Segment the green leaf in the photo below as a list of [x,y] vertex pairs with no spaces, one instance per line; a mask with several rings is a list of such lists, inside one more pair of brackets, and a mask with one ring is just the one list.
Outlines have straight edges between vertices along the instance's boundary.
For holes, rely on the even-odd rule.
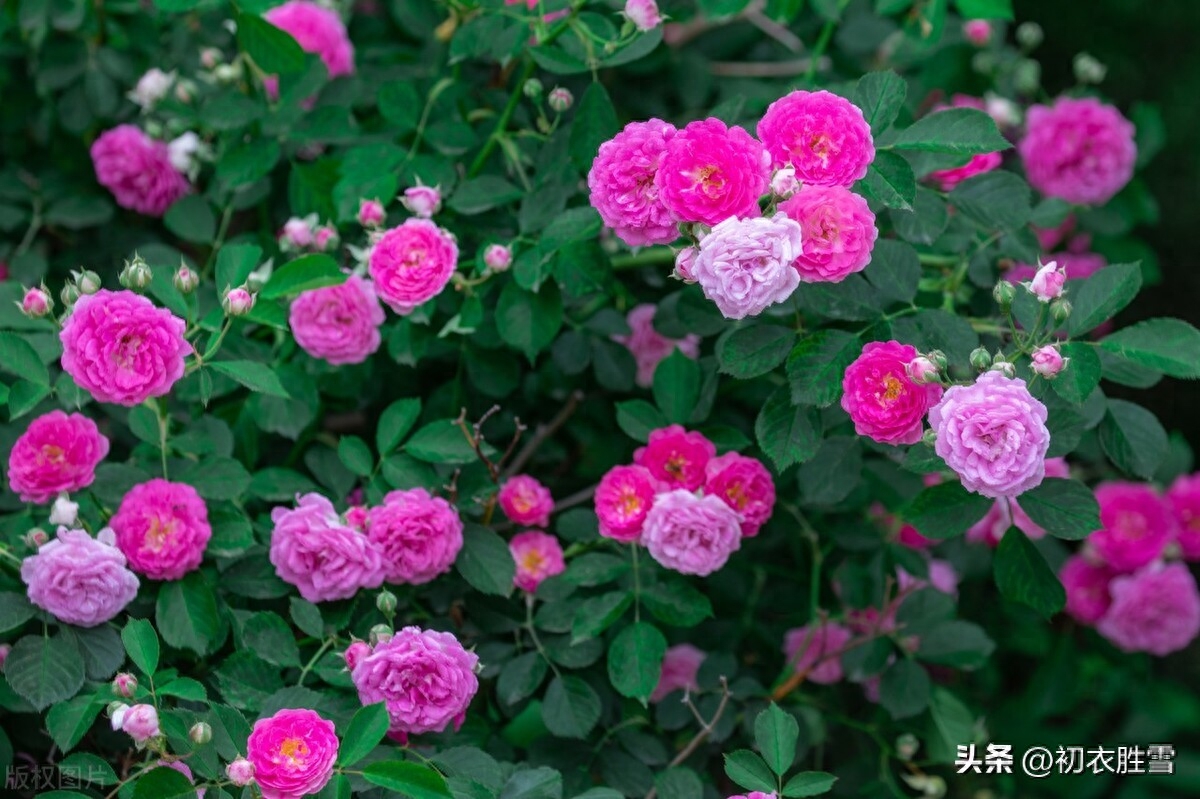
[[355,714],[340,744],[337,762],[338,766],[344,768],[352,766],[368,754],[383,741],[390,727],[390,719],[384,701],[361,707]]
[[[461,465],[475,462],[477,458],[475,451],[465,436],[463,431],[453,420],[438,420],[421,427],[404,445],[403,450],[416,459],[430,463]],[[495,449],[486,444],[482,447],[484,454],[495,454]]]
[[995,644],[978,625],[969,622],[953,620],[936,626],[921,636],[917,657],[924,661],[964,669],[974,669],[984,664],[995,648]]
[[160,646],[157,634],[153,626],[147,619],[131,619],[126,624],[121,633],[121,638],[130,659],[148,676],[153,676],[157,669],[160,653]]
[[961,154],[970,155],[1004,151],[1012,146],[1001,134],[992,118],[982,111],[971,108],[952,108],[930,114],[920,119],[899,134],[892,145],[897,149]]
[[1200,331],[1184,321],[1171,318],[1154,318],[1119,330],[1105,337],[1100,343],[1101,348],[1135,364],[1160,371],[1169,376],[1188,379],[1200,378]]
[[256,393],[260,393],[287,399],[290,396],[271,367],[261,363],[245,360],[235,360],[233,361],[217,361],[208,363],[207,367],[220,374],[227,376]]
[[216,232],[216,219],[211,207],[200,195],[188,194],[167,208],[163,221],[167,229],[186,241],[199,244],[208,244],[214,240]]
[[[904,239],[915,244],[932,245],[948,227],[949,217],[946,202],[932,190],[919,186],[916,192],[911,211],[895,209],[889,213],[897,233]],[[887,240],[876,241],[877,247]]]
[[67,701],[54,704],[46,714],[46,727],[56,745],[65,752],[74,748],[88,732],[104,706],[104,702],[95,696],[84,694]]
[[242,13],[237,16],[237,39],[240,48],[249,55],[266,74],[292,73],[301,71],[305,67],[304,51],[292,36],[256,15]]
[[1027,224],[1032,213],[1030,188],[1026,182],[1012,172],[998,170],[974,176],[960,183],[950,192],[949,199],[950,204],[987,229],[1017,230]]
[[1122,400],[1109,399],[1106,413],[1098,428],[1101,447],[1112,462],[1123,471],[1147,480],[1151,479],[1168,452],[1168,436],[1154,414],[1139,405]]
[[47,368],[29,342],[17,334],[6,332],[0,332],[0,369],[20,377],[42,387],[49,387],[49,374]]
[[789,381],[792,403],[823,407],[832,403],[840,397],[844,371],[861,353],[863,345],[858,337],[850,333],[834,329],[818,330],[801,340],[788,357],[786,369]]
[[18,640],[9,653],[4,666],[4,675],[12,689],[39,712],[53,704],[71,699],[84,684],[84,664],[77,647],[72,640],[60,634],[53,637],[44,637],[40,635],[28,635]]
[[548,672],[548,663],[540,652],[533,651],[522,654],[505,664],[497,680],[496,690],[498,699],[505,705],[512,706],[533,694],[540,686]]
[[578,642],[598,635],[618,620],[632,604],[633,597],[628,591],[615,591],[590,598],[581,603],[575,612],[571,625],[572,641]]
[[563,308],[561,296],[556,284],[547,280],[537,293],[527,292],[514,282],[507,283],[501,291],[496,308],[496,323],[502,340],[510,346],[524,354],[532,364],[536,355],[551,344],[563,324]]
[[759,445],[772,461],[780,472],[792,465],[807,460],[817,453],[820,442],[820,433],[808,408],[793,406],[785,389],[778,389],[770,396],[756,419],[755,432]]
[[1082,405],[1097,387],[1102,376],[1102,364],[1094,346],[1086,342],[1070,342],[1059,347],[1061,355],[1068,360],[1065,367],[1050,384],[1058,395],[1075,405]]
[[655,775],[656,795],[662,799],[702,799],[704,786],[697,774],[690,769],[682,767],[670,767]]
[[1071,540],[1081,540],[1100,528],[1099,509],[1092,490],[1079,481],[1054,478],[1047,478],[1037,487],[1020,495],[1020,507],[1034,523],[1056,537]]
[[248,618],[242,628],[242,638],[247,648],[256,653],[265,661],[281,668],[300,667],[301,663],[299,649],[290,625],[280,616],[271,612],[258,612]]
[[13,421],[28,413],[37,407],[39,403],[49,395],[51,390],[49,386],[24,380],[18,380],[11,388],[8,394],[9,422]]
[[421,412],[422,405],[420,398],[406,398],[397,400],[388,406],[380,416],[376,432],[376,444],[382,457],[387,455],[397,448],[415,424]]
[[1075,289],[1071,297],[1073,310],[1068,322],[1068,330],[1072,336],[1078,336],[1095,328],[1112,317],[1131,302],[1142,287],[1142,269],[1139,262],[1109,265],[1083,280],[1075,281]]
[[523,195],[522,190],[498,176],[486,175],[463,182],[447,200],[447,206],[461,215],[474,215],[517,200]]
[[395,791],[410,799],[448,799],[452,796],[444,778],[432,767],[416,763],[391,759],[370,763],[363,771],[363,778],[368,782],[391,791]]
[[876,241],[871,260],[863,274],[867,281],[890,301],[910,304],[916,295],[921,275],[921,268],[918,254],[912,246],[903,242],[887,239]]
[[80,782],[86,780],[98,785],[104,786],[115,785],[119,781],[115,772],[109,763],[100,757],[89,753],[77,752],[62,759],[58,764],[61,772],[72,775]]
[[[269,174],[281,157],[281,149],[277,140],[269,138],[253,138],[236,145],[227,151],[217,163],[216,176],[219,182],[233,190],[260,180]],[[224,288],[224,284],[219,284],[219,288]]]
[[701,369],[695,361],[676,349],[673,353],[659,363],[654,373],[653,382],[653,395],[658,406],[663,412],[668,421],[674,423],[686,423],[695,410],[699,398],[701,383]]
[[609,647],[607,662],[609,679],[620,695],[637,699],[645,704],[657,685],[663,660],[667,647],[667,641],[661,632],[651,624],[639,621],[621,630]]
[[644,606],[660,621],[671,626],[684,627],[691,627],[712,616],[713,612],[710,600],[701,592],[683,580],[670,579],[643,587],[640,598]]
[[776,789],[776,777],[761,756],[750,750],[742,749],[729,753],[725,755],[724,764],[726,775],[736,784],[750,791],[756,791],[766,793],[773,793]]
[[542,717],[547,729],[557,737],[584,739],[599,721],[602,707],[600,698],[587,682],[573,675],[557,676],[549,685],[542,703]]
[[800,466],[797,475],[803,503],[807,505],[826,506],[834,505],[847,498],[860,482],[863,464],[862,447],[858,438],[854,436],[834,436],[824,440],[813,457]]
[[507,596],[512,592],[515,564],[508,544],[489,528],[469,523],[464,526],[464,543],[455,563],[458,572],[471,586],[485,594]]
[[1013,527],[1007,531],[996,549],[994,560],[994,573],[997,586],[1003,596],[1011,601],[1022,603],[1032,608],[1040,615],[1048,619],[1064,608],[1066,597],[1063,585],[1040,551],[1021,530]]
[[955,4],[960,14],[966,19],[998,19],[1010,21],[1014,20],[1012,0],[955,0]]
[[893,124],[903,107],[907,94],[907,83],[892,70],[867,73],[860,78],[856,85],[852,100],[862,111],[873,135],[877,136],[885,131]]
[[837,779],[834,775],[823,772],[812,771],[798,773],[784,785],[782,794],[789,799],[799,799],[823,794],[830,791]]
[[618,427],[634,440],[645,443],[651,431],[668,426],[668,420],[659,409],[644,400],[636,399],[617,403],[616,407]]
[[168,645],[182,649],[186,648],[202,656],[209,654],[215,650],[225,638],[225,628],[212,587],[200,572],[191,572],[180,580],[163,583],[159,590],[156,606],[156,616],[157,628]]
[[925,669],[913,660],[902,658],[890,666],[883,672],[880,682],[880,703],[894,719],[908,718],[920,714],[929,704],[931,682]]
[[262,256],[262,249],[255,245],[237,244],[232,245],[226,244],[218,252],[216,268],[216,281],[218,290],[240,286],[244,284],[251,273],[257,266]]
[[572,162],[580,172],[588,172],[598,152],[600,145],[614,136],[621,128],[611,99],[601,82],[595,81],[590,83],[580,99],[570,131],[569,151]]
[[188,778],[179,772],[164,766],[160,766],[143,771],[134,784],[132,799],[194,799],[197,795],[197,789]]
[[767,373],[783,362],[790,352],[795,341],[795,331],[785,327],[767,324],[756,324],[751,326],[732,328],[717,340],[716,351],[720,371],[739,379],[751,379]]
[[353,474],[363,477],[369,476],[374,470],[374,458],[367,444],[360,438],[356,436],[343,436],[340,440],[338,446],[338,456],[343,465]]
[[327,255],[318,253],[310,253],[295,259],[274,270],[259,294],[260,299],[274,299],[291,296],[314,289],[339,285],[345,282],[348,276],[333,258]]
[[791,767],[794,762],[799,734],[799,726],[795,717],[780,708],[773,701],[767,709],[759,713],[755,720],[755,744],[767,764],[776,775],[783,776]]
[[193,486],[203,498],[213,500],[232,500],[241,496],[250,485],[252,478],[240,462],[231,458],[212,458],[200,461],[177,478]]
[[10,591],[0,592],[0,633],[5,633],[18,628],[36,615],[37,609],[28,600],[25,594]]
[[969,492],[958,482],[943,482],[925,489],[913,499],[902,512],[902,517],[923,535],[935,539],[942,539],[964,534],[968,528],[981,519],[993,505],[994,500]]
[[911,211],[917,188],[916,179],[912,168],[908,161],[898,154],[890,151],[879,150],[869,168],[866,177],[855,186],[860,192],[888,208]]
[[175,679],[157,687],[156,692],[160,695],[172,696],[198,702],[207,702],[207,691],[203,685],[194,679],[184,677]]

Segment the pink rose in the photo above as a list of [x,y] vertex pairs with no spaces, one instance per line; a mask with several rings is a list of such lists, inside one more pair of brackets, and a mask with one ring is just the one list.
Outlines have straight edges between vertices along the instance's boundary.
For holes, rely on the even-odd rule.
[[1092,533],[1088,540],[1088,545],[1104,563],[1117,572],[1130,572],[1158,559],[1176,535],[1176,522],[1170,506],[1151,485],[1126,482],[1109,482],[1096,487],[1095,494],[1100,510],[1101,529]]
[[59,531],[57,538],[46,543],[33,555],[25,559],[21,566],[21,577],[27,586],[28,597],[31,603],[45,610],[62,622],[83,627],[93,627],[113,619],[137,595],[139,580],[126,566],[126,558],[117,548],[93,538],[83,530],[68,530],[64,528]]
[[657,482],[649,470],[642,466],[634,465],[621,465],[611,469],[603,476],[594,493],[595,510],[599,520],[599,531],[602,536],[623,542],[635,542],[640,540],[645,520],[657,492]]
[[316,250],[320,252],[336,248],[339,240],[338,234],[336,228],[326,225],[316,229],[314,237],[314,245]]
[[536,592],[538,586],[546,579],[564,572],[565,565],[562,547],[556,537],[539,531],[530,530],[517,534],[510,542],[509,547],[516,565],[514,583],[519,589],[531,593]]
[[1051,261],[1039,268],[1028,285],[1029,291],[1033,293],[1038,300],[1043,303],[1048,303],[1062,295],[1066,279],[1065,269],[1059,268],[1056,262]]
[[399,226],[388,230],[373,248],[369,260],[369,271],[379,295],[385,303],[400,315],[406,315],[441,292],[449,281],[457,266],[458,248],[453,236],[429,220],[410,218]]
[[650,31],[662,24],[663,20],[655,0],[626,0],[624,10],[625,16],[633,23],[637,30],[644,32]]
[[990,371],[979,376],[972,386],[952,386],[929,412],[930,424],[936,434],[935,451],[959,477],[964,487],[969,491],[993,498],[1014,497],[1039,485],[1045,475],[1045,457],[1051,437],[1046,426],[1047,408],[1030,394],[1023,380],[1008,378],[998,372]]
[[602,144],[588,174],[590,202],[600,215],[605,225],[613,230],[620,239],[631,246],[672,243],[679,236],[676,221],[661,199],[656,176],[667,150],[667,142],[677,134],[675,127],[657,118],[643,122],[631,122],[612,139]]
[[417,217],[428,219],[438,212],[441,207],[441,195],[438,187],[433,187],[418,185],[418,186],[406,188],[401,199],[401,204]]
[[1194,578],[1184,564],[1151,564],[1130,575],[1115,577],[1110,585],[1112,604],[1096,625],[1097,631],[1124,652],[1147,652],[1161,657],[1187,647],[1200,632],[1200,595]]
[[873,247],[878,235],[874,215],[863,198],[842,186],[804,186],[794,197],[779,204],[779,210],[800,224],[802,231],[802,251],[793,264],[803,282],[840,282],[850,274],[863,270],[871,260]]
[[286,221],[280,234],[279,241],[281,248],[285,250],[301,250],[313,246],[315,241],[313,223],[304,218],[292,217]]
[[271,9],[262,15],[268,22],[291,35],[304,51],[318,55],[324,64],[331,78],[352,74],[355,70],[353,45],[350,40],[344,24],[337,13],[308,0],[291,0]]
[[707,576],[723,567],[732,553],[739,549],[742,535],[738,515],[716,496],[699,497],[687,490],[676,489],[657,496],[645,522],[642,541],[651,556],[661,565],[684,574]]
[[148,216],[161,217],[172,204],[192,190],[186,177],[172,166],[167,144],[152,139],[135,126],[126,124],[109,130],[100,135],[91,146],[90,152],[98,182],[110,191],[120,206]]
[[373,228],[380,226],[386,220],[386,212],[381,202],[375,199],[361,199],[359,208],[356,219],[362,227]]
[[137,744],[143,744],[148,740],[161,734],[159,726],[158,716],[156,708],[150,704],[136,704],[126,710],[121,721],[121,730],[129,734]]
[[895,445],[916,443],[921,440],[925,414],[942,396],[943,388],[937,383],[918,384],[909,377],[906,366],[919,354],[914,347],[895,341],[867,343],[858,358],[848,366],[843,376],[841,405],[855,424],[856,433],[881,443]]
[[153,479],[128,490],[110,524],[116,535],[117,546],[126,556],[132,569],[154,580],[176,580],[199,567],[212,532],[205,503],[191,485]]
[[[1029,539],[1038,539],[1045,536],[1046,531],[1035,523],[1020,507],[1016,499],[1010,498],[997,499],[986,515],[967,530],[966,539],[971,542],[982,543],[994,548],[998,545],[1009,528],[1015,527],[1022,531]],[[1064,458],[1048,458],[1044,462],[1045,477],[1066,479],[1070,477],[1069,468]]]
[[825,91],[794,91],[771,104],[757,126],[757,133],[772,158],[774,167],[793,166],[799,179],[807,185],[848,187],[865,176],[875,154],[871,131],[860,109],[846,99]]
[[814,629],[810,625],[790,630],[785,635],[783,650],[789,663],[797,672],[805,674],[808,681],[820,684],[831,684],[841,681],[844,676],[841,660],[842,652],[853,636],[850,630],[834,622],[824,622]]
[[694,266],[695,260],[699,253],[698,247],[685,247],[676,254],[675,265],[673,272],[673,276],[682,281],[689,283],[696,283],[696,278],[694,272]]
[[760,529],[771,517],[776,498],[775,486],[771,474],[759,460],[731,452],[711,459],[706,466],[705,494],[715,496],[740,515],[742,535],[749,537],[757,535]]
[[59,493],[76,491],[91,485],[95,478],[95,467],[108,455],[109,443],[92,420],[78,413],[67,414],[60,410],[54,410],[35,419],[15,443],[9,455],[8,477],[11,488],[25,502],[46,503]]
[[385,320],[385,314],[371,283],[356,275],[351,275],[343,284],[304,291],[292,302],[289,312],[289,323],[298,345],[310,355],[336,365],[360,363],[376,351],[382,342],[379,328]]
[[367,643],[363,641],[353,641],[343,653],[343,658],[346,664],[347,669],[352,671],[362,659],[371,654],[371,646]]
[[512,251],[510,247],[500,244],[491,244],[486,249],[483,256],[484,263],[487,268],[497,273],[506,271],[512,263]]
[[1115,108],[1092,98],[1059,97],[1052,106],[1034,105],[1028,110],[1026,136],[1018,143],[1018,152],[1023,162],[1029,184],[1043,194],[1081,205],[1103,205],[1128,183],[1133,174],[1137,152],[1134,126]]
[[247,758],[252,766],[252,773],[264,799],[299,799],[304,796],[317,793],[327,784],[332,776],[339,745],[333,722],[308,709],[282,709],[270,717],[257,720],[247,741]]
[[95,294],[81,296],[64,322],[60,337],[63,347],[61,366],[77,383],[97,400],[132,407],[149,398],[166,395],[185,372],[185,356],[192,353],[192,347],[184,338],[185,322],[164,309],[158,308],[148,299],[131,291],[100,290]]
[[919,590],[928,587],[951,596],[957,596],[958,576],[952,564],[947,561],[938,559],[931,559],[928,563],[928,578],[920,578],[913,575],[901,568],[897,568],[897,586],[903,592]]
[[528,475],[517,475],[505,481],[499,490],[497,499],[501,509],[509,520],[519,525],[530,525],[540,527],[547,527],[554,507],[554,501],[550,491],[536,479]]
[[649,434],[646,446],[636,449],[633,463],[647,468],[655,479],[660,481],[668,488],[683,488],[695,492],[704,482],[708,463],[716,454],[715,445],[699,432],[685,430],[681,425],[672,425],[653,431]]
[[759,217],[740,219],[731,216],[718,224],[703,238],[692,266],[692,272],[707,298],[715,303],[724,317],[731,319],[739,319],[759,314],[769,306],[787,300],[799,285],[800,277],[793,264],[803,253],[801,225],[780,212],[771,218]]
[[1189,561],[1200,560],[1200,473],[1187,476],[1180,476],[1172,484],[1165,497],[1176,517],[1176,539],[1183,557]]
[[653,703],[660,702],[673,692],[679,690],[694,692],[699,690],[697,679],[698,671],[706,657],[706,653],[687,643],[670,647],[666,651],[661,667],[659,680],[648,700]]
[[22,313],[31,318],[41,318],[49,314],[53,308],[54,303],[48,292],[41,288],[34,287],[26,290],[22,298],[21,307]]
[[126,672],[116,674],[111,684],[111,688],[113,693],[124,698],[131,698],[136,691],[138,683],[136,678],[133,674]]
[[254,764],[242,757],[238,756],[226,766],[225,772],[227,776],[234,785],[240,787],[245,787],[254,781],[255,769]]
[[[949,192],[965,179],[997,169],[1001,165],[1003,158],[1000,152],[975,154],[967,163],[961,166],[931,172],[927,176],[942,192]],[[967,95],[955,94],[949,106],[939,105],[934,108],[934,112],[956,107],[974,108],[986,112],[986,105],[981,99]],[[974,22],[981,22],[986,26],[986,21],[978,20]]]
[[668,140],[666,153],[655,175],[655,183],[663,203],[679,221],[716,225],[733,217],[758,217],[760,213],[758,202],[769,186],[769,176],[761,144],[740,127],[729,127],[719,119],[709,118],[691,123]]
[[1117,574],[1104,565],[1094,564],[1081,555],[1077,554],[1068,558],[1058,574],[1066,593],[1066,612],[1081,623],[1093,625],[1106,613],[1111,603],[1109,584]]
[[700,339],[698,335],[690,334],[681,339],[670,339],[658,332],[652,324],[657,310],[655,305],[647,303],[633,307],[627,315],[627,322],[632,332],[627,335],[617,335],[612,338],[627,347],[634,356],[638,366],[637,377],[638,386],[649,387],[653,384],[653,376],[658,364],[677,349],[692,360],[698,358]]
[[991,36],[992,30],[990,22],[984,19],[973,19],[964,22],[963,27],[964,34],[971,43],[979,47],[985,46],[988,42]]
[[328,499],[315,493],[299,496],[296,509],[277,507],[271,513],[274,528],[270,544],[269,557],[279,577],[286,582],[297,587],[302,597],[312,603],[353,597],[360,589],[378,588],[384,580],[384,565],[379,551],[366,536],[344,525]]
[[468,706],[479,688],[476,673],[479,657],[465,649],[452,634],[410,626],[397,631],[389,641],[376,645],[371,653],[357,664],[350,674],[363,705],[385,702],[391,722],[391,732],[403,735],[440,732],[452,724],[456,729],[463,723]]
[[1047,378],[1052,378],[1058,375],[1067,365],[1070,359],[1064,359],[1056,345],[1046,345],[1035,350],[1031,357],[1031,368],[1033,372]]
[[778,197],[784,199],[790,197],[802,188],[801,182],[797,179],[794,166],[787,166],[776,170],[771,180],[771,191]]
[[463,524],[456,509],[444,499],[431,496],[424,488],[393,491],[385,496],[383,505],[371,508],[368,515],[367,538],[381,552],[386,581],[396,583],[423,584],[448,571],[456,559],[463,545]]

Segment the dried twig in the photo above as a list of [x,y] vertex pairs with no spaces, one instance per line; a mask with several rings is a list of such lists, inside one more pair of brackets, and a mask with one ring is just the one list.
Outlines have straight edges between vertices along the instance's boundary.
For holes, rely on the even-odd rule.
[[[705,722],[700,715],[691,700],[690,695],[685,695],[684,701],[689,705],[701,726],[700,730],[696,734],[688,743],[668,764],[669,769],[680,765],[698,749],[710,736],[727,708],[731,695],[726,677],[721,675],[722,698],[712,718]],[[657,794],[656,788],[652,788],[646,795],[644,799],[655,799]]]
[[504,471],[504,476],[508,477],[518,473],[535,453],[544,441],[556,432],[573,414],[584,397],[584,392],[576,390],[569,395],[565,404],[553,418],[547,423],[537,427],[533,435]]

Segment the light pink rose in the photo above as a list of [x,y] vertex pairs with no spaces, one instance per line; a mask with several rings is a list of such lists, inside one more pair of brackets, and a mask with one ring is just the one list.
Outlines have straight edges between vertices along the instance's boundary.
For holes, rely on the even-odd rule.
[[391,491],[385,496],[383,505],[371,508],[368,515],[367,537],[382,555],[383,568],[388,582],[416,584],[427,583],[451,568],[463,545],[463,524],[456,509],[444,499],[431,496],[424,488]]
[[331,79],[355,72],[354,49],[343,22],[336,12],[308,0],[290,0],[271,9],[262,15],[268,22],[291,35],[304,51],[318,55],[324,64]]
[[795,168],[796,177],[806,185],[848,187],[865,176],[875,154],[871,131],[860,109],[846,99],[825,91],[794,91],[771,104],[757,126],[757,134],[770,154],[774,168],[790,165]]
[[679,690],[698,691],[697,675],[699,669],[706,657],[706,653],[687,643],[670,647],[666,651],[661,667],[659,680],[648,700],[653,703],[660,702],[673,692]]
[[1109,588],[1113,602],[1096,626],[1097,631],[1120,649],[1127,652],[1147,652],[1161,657],[1187,647],[1200,633],[1200,596],[1195,579],[1185,565],[1180,563],[1163,564],[1155,563],[1144,567],[1132,574],[1114,578]]
[[277,507],[271,513],[274,529],[270,544],[269,557],[279,577],[286,582],[297,587],[303,598],[311,602],[320,602],[353,597],[360,589],[378,588],[384,580],[384,565],[379,551],[366,536],[344,525],[329,499],[314,493],[298,496],[296,509]]
[[730,217],[719,223],[701,240],[699,251],[692,265],[692,272],[707,298],[714,302],[724,317],[731,319],[739,319],[759,314],[769,306],[787,300],[799,285],[801,275],[792,265],[802,253],[802,227],[784,213],[777,213],[773,218],[759,217],[741,219]]
[[438,187],[418,185],[413,187],[406,188],[401,199],[401,204],[415,216],[426,219],[430,218],[441,209],[441,194]]
[[564,572],[565,565],[562,547],[555,536],[535,530],[520,532],[508,544],[516,565],[514,583],[518,589],[531,593],[536,592],[538,586],[546,579]]
[[385,320],[385,314],[371,283],[356,275],[351,275],[343,284],[304,291],[293,301],[289,310],[289,324],[298,345],[308,354],[336,365],[360,363],[378,350],[381,342],[380,327]]
[[296,799],[317,793],[331,780],[339,746],[333,722],[308,709],[282,709],[269,718],[261,718],[256,721],[246,744],[247,759],[253,768],[249,770],[262,793],[263,799]]
[[458,259],[458,248],[453,236],[429,220],[410,218],[399,226],[388,230],[373,248],[369,260],[369,271],[381,299],[398,314],[407,315],[424,303],[441,293],[455,271]]
[[646,519],[643,531],[642,541],[651,556],[664,567],[686,574],[705,576],[722,568],[732,553],[739,549],[742,535],[737,514],[717,497],[709,496],[699,497],[687,490],[677,489],[658,495]]
[[91,146],[90,153],[98,182],[110,191],[120,206],[148,216],[161,217],[172,204],[192,190],[186,177],[172,165],[167,144],[150,138],[136,126],[125,124],[109,130],[100,135]]
[[150,704],[138,704],[132,706],[125,711],[121,724],[121,729],[132,737],[136,743],[143,744],[148,740],[161,734],[159,726],[158,716],[156,708]]
[[1035,350],[1031,357],[1031,369],[1037,374],[1047,378],[1052,378],[1058,375],[1067,365],[1070,359],[1064,359],[1056,345],[1046,345]]
[[530,525],[540,527],[547,527],[554,507],[554,501],[550,491],[536,479],[528,475],[517,475],[506,480],[499,490],[497,498],[500,508],[508,519],[518,525]]
[[32,318],[40,318],[49,314],[53,307],[54,303],[48,292],[41,288],[34,287],[26,290],[22,298],[21,307],[22,313]]
[[227,776],[234,785],[238,787],[244,787],[250,784],[254,781],[255,769],[254,764],[243,757],[238,756],[226,766],[225,772]]
[[109,442],[92,420],[78,413],[67,414],[60,410],[55,410],[36,418],[16,441],[9,455],[8,476],[10,485],[23,501],[45,504],[61,492],[76,491],[91,485],[95,477],[95,468],[109,453]]
[[920,578],[913,575],[901,568],[897,568],[897,585],[901,591],[915,591],[923,588],[930,587],[940,592],[953,596],[957,596],[958,576],[952,564],[947,561],[934,558],[928,561],[928,578]]
[[512,263],[512,251],[510,247],[500,244],[491,244],[486,249],[483,256],[484,263],[487,268],[497,273],[506,271]]
[[93,538],[83,530],[68,530],[60,529],[57,537],[41,546],[37,553],[25,559],[21,566],[21,579],[27,586],[28,597],[31,603],[45,610],[62,622],[83,627],[93,627],[113,619],[137,595],[139,580],[126,566],[126,558],[116,547]]
[[800,224],[802,231],[802,251],[792,264],[803,282],[840,282],[849,275],[863,270],[871,260],[873,247],[878,235],[874,215],[863,198],[842,186],[805,186],[789,199],[779,205],[779,210]]
[[634,307],[627,315],[626,319],[631,331],[628,335],[614,335],[613,339],[627,347],[634,356],[638,367],[636,380],[639,386],[648,387],[653,384],[653,376],[658,364],[677,349],[692,360],[698,358],[700,339],[698,335],[690,334],[681,339],[670,339],[658,332],[652,324],[657,310],[655,305],[646,303]]
[[839,624],[827,621],[814,628],[806,626],[790,630],[785,635],[783,650],[789,664],[798,672],[805,673],[808,681],[820,684],[831,684],[842,681],[844,674],[841,661],[841,652],[852,637],[851,631]]
[[361,199],[359,208],[356,219],[364,227],[372,228],[377,227],[385,221],[386,217],[386,213],[381,201],[374,199]]
[[662,24],[663,20],[655,0],[626,0],[624,10],[625,16],[633,23],[637,30],[644,32],[650,31]]
[[1047,303],[1061,296],[1064,289],[1066,278],[1065,269],[1060,268],[1056,262],[1052,261],[1040,267],[1028,285],[1028,288],[1040,302]]
[[133,487],[124,497],[110,524],[116,535],[117,545],[127,558],[132,569],[154,580],[176,580],[199,567],[212,533],[206,505],[192,486],[156,478]]

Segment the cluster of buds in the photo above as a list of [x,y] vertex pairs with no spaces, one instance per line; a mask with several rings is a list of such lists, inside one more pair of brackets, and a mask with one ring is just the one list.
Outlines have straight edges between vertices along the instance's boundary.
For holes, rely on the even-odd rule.
[[924,384],[940,382],[948,367],[948,358],[941,350],[933,350],[923,355],[919,355],[906,365],[906,373],[912,381],[918,384]]
[[124,288],[139,292],[145,291],[150,286],[153,279],[153,273],[149,265],[135,252],[133,259],[126,262],[119,276],[119,282]]
[[1082,84],[1100,84],[1107,75],[1107,67],[1093,56],[1085,52],[1081,52],[1073,59],[1073,69],[1076,79]]
[[427,186],[422,184],[418,177],[418,185],[407,188],[399,198],[402,205],[416,217],[426,219],[430,218],[441,210],[441,195],[439,186]]
[[281,250],[287,253],[309,251],[322,252],[335,248],[339,242],[337,230],[332,224],[320,225],[316,214],[311,214],[305,217],[292,217],[285,223],[277,241]]
[[66,282],[60,292],[60,298],[66,308],[70,309],[81,296],[94,294],[100,290],[102,286],[100,276],[92,270],[80,270],[71,272],[71,279]]
[[246,284],[238,287],[227,289],[222,299],[222,307],[226,314],[232,317],[240,317],[249,313],[255,305],[256,295],[250,291]]

